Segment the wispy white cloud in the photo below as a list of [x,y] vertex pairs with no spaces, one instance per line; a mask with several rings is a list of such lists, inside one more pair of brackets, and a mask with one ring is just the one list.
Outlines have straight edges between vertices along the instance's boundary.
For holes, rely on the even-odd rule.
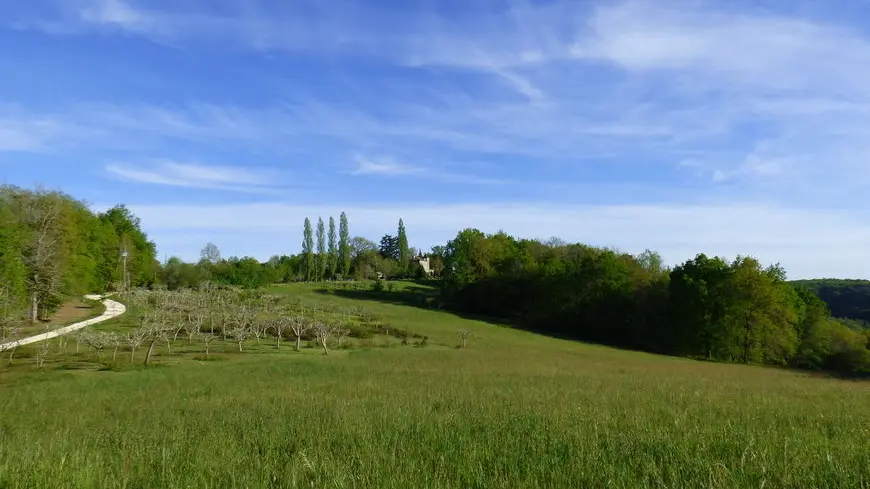
[[249,192],[261,192],[266,191],[275,186],[274,176],[263,170],[244,167],[182,163],[171,161],[160,161],[152,164],[132,164],[114,163],[106,165],[104,169],[108,174],[126,181],[147,184],[193,188],[214,189]]
[[[591,30],[576,43],[573,49],[577,57],[606,59],[632,71],[669,70],[689,71],[705,76],[692,82],[738,89],[747,85],[766,90],[824,89],[828,93],[841,91],[868,94],[870,89],[853,78],[856,72],[867,72],[870,59],[870,43],[855,31],[838,25],[827,25],[801,18],[772,14],[699,7],[689,3],[654,4],[637,0],[616,3],[597,9],[590,22]],[[834,81],[836,86],[824,85]]]
[[246,143],[265,146],[282,144],[307,122],[294,116],[291,112],[274,108],[242,108],[234,106],[194,103],[172,106],[137,104],[77,103],[51,110],[28,110],[20,106],[0,105],[0,113],[7,112],[0,119],[0,151],[21,151],[48,152],[65,150],[71,147],[99,147],[103,149],[131,149],[153,146],[155,140],[182,140],[215,144],[228,143]]
[[425,172],[425,169],[413,166],[397,162],[391,157],[385,157],[374,159],[361,155],[357,155],[353,158],[358,167],[352,173],[358,175],[385,175],[392,176],[399,175],[420,174]]
[[413,177],[426,182],[445,182],[470,185],[503,185],[511,182],[505,179],[481,177],[468,173],[457,172],[430,164],[426,165],[412,165],[399,162],[392,156],[384,156],[373,158],[364,155],[358,154],[353,158],[357,166],[351,173],[355,175],[395,177]]
[[90,5],[79,10],[79,15],[83,21],[98,24],[116,24],[128,29],[136,30],[140,30],[152,22],[151,18],[145,13],[135,8],[121,0],[99,0]]
[[7,120],[0,120],[0,151],[31,151],[42,146],[44,141],[44,136],[36,134],[21,127],[21,125]]
[[29,113],[20,107],[0,104],[0,116],[0,152],[4,151],[29,152],[45,150],[50,147],[69,147],[65,143],[69,141],[84,141],[95,137],[97,130],[93,128],[71,123],[63,117],[56,114],[41,114]]

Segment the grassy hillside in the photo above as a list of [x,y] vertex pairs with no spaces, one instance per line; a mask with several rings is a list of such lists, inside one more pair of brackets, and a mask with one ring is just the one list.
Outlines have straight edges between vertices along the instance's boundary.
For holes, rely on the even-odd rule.
[[[77,356],[71,340],[64,355],[48,360],[49,370],[38,372],[31,361],[36,347],[21,348],[11,367],[0,367],[0,487],[249,487],[505,488],[564,487],[870,487],[870,428],[870,383],[838,380],[780,369],[707,363],[618,350],[545,337],[423,308],[339,297],[305,284],[272,289],[286,299],[364,309],[385,318],[391,325],[428,337],[427,346],[404,345],[387,335],[356,341],[355,347],[324,356],[314,347],[298,352],[249,340],[244,354],[231,341],[214,343],[210,362],[200,357],[201,345],[175,341],[171,355],[160,345],[153,368],[127,364],[128,351],[111,363],[109,350],[98,364],[84,347]],[[473,332],[468,348],[457,350],[459,328]],[[137,322],[133,316],[100,328],[130,328]]]
[[794,284],[806,287],[815,292],[822,300],[826,302],[834,317],[854,320],[862,322],[864,327],[870,327],[870,281],[866,280],[820,279],[793,281]]

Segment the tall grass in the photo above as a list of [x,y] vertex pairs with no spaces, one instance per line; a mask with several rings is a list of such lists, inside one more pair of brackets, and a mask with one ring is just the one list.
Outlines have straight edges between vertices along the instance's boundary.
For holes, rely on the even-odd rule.
[[[60,370],[43,373],[24,368],[0,373],[0,487],[161,487],[362,487],[371,488],[730,487],[870,488],[870,385],[766,368],[711,364],[623,351],[546,338],[432,311],[371,302],[365,306],[432,336],[434,348],[397,347],[348,350],[329,356],[260,347],[241,355],[228,348],[215,361],[203,362],[190,356],[158,357],[156,368],[124,367],[120,371]],[[455,349],[457,327],[476,333],[467,349]],[[310,294],[312,290],[298,287],[285,291],[296,296]]]

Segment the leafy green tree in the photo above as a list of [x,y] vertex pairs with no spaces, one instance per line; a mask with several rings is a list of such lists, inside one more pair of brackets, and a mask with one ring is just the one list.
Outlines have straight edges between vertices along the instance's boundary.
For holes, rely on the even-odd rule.
[[369,279],[374,278],[378,269],[380,262],[384,259],[380,254],[378,245],[372,241],[360,236],[352,238],[350,245],[352,258],[351,275],[357,279]]
[[673,328],[670,334],[671,344],[668,349],[682,355],[693,356],[701,356],[711,359],[734,359],[739,353],[738,337],[731,324],[725,322],[728,309],[729,291],[728,287],[731,271],[729,264],[720,258],[710,258],[700,253],[696,258],[676,267],[670,274],[669,290]]
[[202,278],[202,269],[193,264],[186,263],[177,257],[170,257],[163,267],[163,282],[168,290],[192,289],[198,287]]
[[829,354],[826,360],[826,367],[841,372],[847,372],[866,375],[870,373],[870,351],[868,343],[870,337],[864,332],[855,331],[835,322],[832,322],[831,338],[829,348]]
[[647,249],[637,257],[637,261],[641,268],[652,274],[660,274],[665,271],[664,262],[660,254],[652,250]]
[[374,242],[366,238],[357,236],[352,239],[350,244],[352,256],[355,259],[360,255],[364,253],[371,252],[379,253],[379,249],[378,245]]
[[348,219],[344,211],[342,212],[340,217],[339,226],[339,243],[338,247],[339,257],[339,263],[342,277],[347,277],[350,273],[351,263],[352,261]]
[[742,363],[760,362],[765,361],[769,363],[786,363],[797,347],[797,339],[795,329],[796,317],[789,294],[794,292],[793,288],[785,286],[782,270],[777,266],[764,270],[756,259],[748,257],[738,257],[731,266],[733,272],[730,278],[729,316],[731,329],[736,332],[741,351],[740,355]]
[[4,310],[16,310],[23,306],[27,291],[27,270],[20,252],[24,246],[24,230],[20,224],[12,206],[13,193],[11,189],[5,188],[0,188],[0,229],[0,286],[4,303]]
[[315,277],[316,270],[315,269],[314,240],[310,219],[306,217],[304,223],[302,251],[304,259],[304,275],[306,281],[312,281]]
[[486,238],[484,233],[475,229],[464,229],[455,238],[447,243],[444,256],[445,276],[449,284],[458,287],[471,283],[489,274],[492,267],[487,253]]
[[398,261],[400,256],[400,254],[397,237],[387,234],[382,237],[380,242],[379,251],[382,257]]
[[118,239],[119,248],[112,251],[105,259],[112,261],[115,272],[114,278],[119,284],[122,280],[121,251],[126,250],[128,254],[127,263],[127,270],[131,286],[147,286],[153,284],[159,269],[159,263],[156,257],[156,245],[148,239],[146,234],[142,231],[140,219],[132,214],[125,205],[117,205],[99,216],[101,220],[111,225]]
[[325,228],[324,223],[322,218],[318,218],[316,237],[317,243],[316,266],[316,279],[319,281],[324,279],[326,275],[327,263],[326,245]]
[[267,274],[269,278],[268,282],[275,283],[288,283],[302,279],[302,256],[291,256],[284,255],[280,256],[272,256],[264,266],[268,269]]
[[383,273],[384,278],[389,279],[394,278],[401,274],[398,263],[392,259],[386,258],[381,257],[376,263],[376,271]]
[[261,287],[266,284],[266,275],[264,272],[264,268],[255,258],[249,257],[244,257],[236,262],[234,278],[234,283],[246,289],[255,289]]
[[338,267],[339,253],[337,245],[336,227],[334,217],[329,217],[327,256],[328,254],[327,274],[330,278],[339,275]]
[[859,320],[865,323],[862,328],[870,327],[870,280],[844,279],[821,279],[817,280],[801,280],[792,282],[796,287],[805,288],[818,295],[827,305],[833,317]]
[[794,290],[800,302],[795,305],[798,317],[797,334],[797,348],[796,353],[792,359],[792,366],[814,370],[823,369],[829,355],[834,325],[827,306],[815,293],[803,286],[797,286]]

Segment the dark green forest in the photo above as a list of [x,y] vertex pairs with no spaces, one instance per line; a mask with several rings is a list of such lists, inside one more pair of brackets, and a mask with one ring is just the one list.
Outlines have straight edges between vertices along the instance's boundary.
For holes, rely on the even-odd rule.
[[786,273],[780,266],[763,267],[752,257],[738,257],[732,261],[702,254],[669,270],[664,267],[658,254],[649,250],[637,256],[579,244],[547,243],[531,240],[518,240],[503,233],[488,235],[473,229],[465,229],[444,248],[445,271],[442,286],[447,306],[460,311],[505,319],[517,325],[545,333],[645,351],[719,361],[767,364],[859,374],[870,374],[870,330],[857,331],[832,318],[828,306],[810,288],[786,282]]
[[[505,233],[487,234],[475,229],[464,229],[453,240],[424,254],[409,247],[405,224],[400,220],[395,235],[385,234],[378,243],[362,237],[351,237],[347,215],[304,223],[301,254],[276,256],[263,263],[252,257],[222,257],[216,244],[206,244],[196,264],[172,258],[161,264],[155,259],[156,248],[141,229],[140,221],[121,205],[102,213],[93,213],[86,204],[58,192],[30,191],[8,186],[0,188],[0,297],[4,318],[19,317],[35,321],[46,317],[69,296],[120,289],[124,283],[121,251],[127,250],[127,282],[133,287],[194,288],[205,282],[249,289],[280,282],[373,279],[375,292],[388,293],[384,279],[424,279],[441,291],[436,304],[459,313],[484,316],[546,334],[652,352],[715,361],[776,365],[863,375],[870,374],[870,329],[865,328],[870,282],[833,280],[787,282],[785,270],[778,266],[764,267],[752,257],[740,256],[732,260],[701,255],[669,269],[652,250],[635,255],[587,245],[513,238]],[[427,274],[416,258],[426,256],[430,270]]]
[[801,280],[791,282],[796,286],[808,288],[818,295],[829,307],[833,316],[843,320],[844,324],[856,329],[865,329],[870,328],[870,281],[866,280],[828,279],[816,279],[812,280]]

